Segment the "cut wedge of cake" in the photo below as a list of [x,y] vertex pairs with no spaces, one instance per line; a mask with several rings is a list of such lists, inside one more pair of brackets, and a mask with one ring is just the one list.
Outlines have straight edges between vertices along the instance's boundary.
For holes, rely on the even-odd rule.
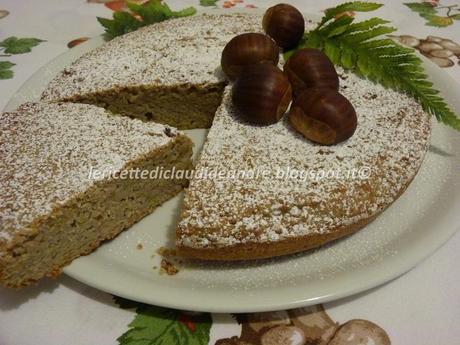
[[42,99],[48,101],[66,101],[88,103],[104,107],[113,112],[141,119],[168,124],[180,129],[207,128],[211,125],[215,112],[221,101],[226,79],[220,68],[220,58],[223,47],[236,34],[246,31],[260,31],[260,16],[245,14],[229,14],[227,15],[202,15],[171,20],[145,27],[114,39],[94,50],[82,56],[53,80],[43,94]]
[[[261,127],[243,122],[231,103],[231,91],[229,87],[209,133],[196,172],[185,195],[182,218],[178,226],[176,244],[179,255],[207,260],[240,260],[264,258],[293,253],[316,247],[359,230],[374,219],[401,195],[417,173],[428,147],[431,127],[430,116],[411,98],[341,71],[341,91],[355,107],[358,118],[358,127],[353,137],[338,145],[322,146],[305,139],[292,129],[286,120],[267,127]],[[206,170],[209,178],[203,178]]]
[[12,287],[26,286],[46,275],[55,276],[60,272],[61,268],[79,256],[90,253],[103,241],[112,238],[151,212],[154,208],[175,195],[187,184],[186,180],[148,178],[148,174],[158,167],[184,169],[191,169],[192,143],[186,136],[167,126],[111,115],[104,109],[88,105],[65,103],[27,103],[14,112],[2,113],[0,121],[0,185],[0,283]]

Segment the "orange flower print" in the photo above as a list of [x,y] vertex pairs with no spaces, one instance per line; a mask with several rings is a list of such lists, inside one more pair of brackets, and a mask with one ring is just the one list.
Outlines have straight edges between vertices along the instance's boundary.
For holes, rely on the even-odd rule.
[[244,0],[230,0],[228,1],[224,1],[223,4],[223,8],[231,8],[236,6],[240,4],[245,6],[243,7],[245,8],[256,8],[256,6],[251,4],[244,4]]
[[128,1],[133,3],[140,4],[146,3],[149,0],[86,0],[90,3],[103,3],[105,6],[113,11],[125,11],[128,9],[126,4]]
[[119,11],[126,10],[126,4],[124,0],[120,0],[118,1],[110,1],[104,4],[105,6],[113,11]]
[[76,39],[75,39],[67,43],[67,47],[70,48],[72,48],[88,40],[90,38],[86,37],[81,37]]
[[224,1],[223,6],[223,8],[230,8],[236,5],[231,1]]

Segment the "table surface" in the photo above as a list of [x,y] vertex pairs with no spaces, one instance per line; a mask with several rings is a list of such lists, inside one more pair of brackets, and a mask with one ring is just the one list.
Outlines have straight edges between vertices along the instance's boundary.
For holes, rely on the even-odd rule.
[[[17,291],[0,288],[0,345],[14,345],[45,344],[49,345],[110,344],[194,344],[199,345],[214,344],[220,339],[233,337],[240,338],[246,320],[257,318],[275,319],[280,316],[288,324],[296,323],[292,313],[238,315],[218,314],[204,314],[198,315],[144,305],[117,299],[110,295],[82,284],[66,276],[53,280],[43,280],[36,286]],[[321,313],[340,325],[352,320],[348,325],[361,325],[356,319],[366,320],[371,329],[387,332],[392,344],[453,345],[460,343],[460,272],[457,265],[460,261],[460,232],[452,239],[433,255],[403,276],[382,286],[355,296],[325,304]],[[35,71],[85,38],[100,35],[103,31],[95,16],[110,17],[113,11],[122,9],[125,1],[87,0],[20,0],[3,0],[0,4],[0,110],[4,107],[10,98]],[[396,35],[409,35],[421,39],[431,35],[454,40],[460,40],[460,2],[456,1],[429,1],[424,4],[432,6],[438,19],[423,18],[403,2],[423,4],[422,1],[409,0],[401,1],[380,1],[386,5],[372,14],[391,20],[393,25],[399,29]],[[171,0],[167,3],[175,10],[192,5],[198,9],[207,6],[222,8],[241,7],[249,11],[251,7],[266,8],[277,1],[247,0],[219,1],[211,0],[191,1]],[[290,2],[306,13],[320,14],[326,8],[338,4],[338,1],[311,1],[299,0]],[[460,59],[452,56],[453,66],[442,68],[460,83]],[[6,45],[11,47],[9,55],[1,45],[9,37],[40,39],[15,42],[9,39]],[[252,335],[251,342],[258,343],[264,331]],[[333,344],[360,344],[357,338]],[[278,344],[295,344],[292,337],[291,341]],[[361,335],[368,336],[369,328]]]

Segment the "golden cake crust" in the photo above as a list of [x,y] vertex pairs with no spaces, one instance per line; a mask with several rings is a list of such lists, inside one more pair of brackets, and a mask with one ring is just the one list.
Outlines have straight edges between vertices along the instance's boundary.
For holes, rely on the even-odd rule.
[[[383,211],[365,219],[362,219],[352,224],[331,229],[326,234],[314,234],[284,239],[274,243],[261,243],[251,242],[227,247],[217,248],[196,248],[178,245],[177,248],[177,254],[185,257],[203,260],[236,261],[258,259],[263,259],[292,254],[316,248],[354,233],[360,230],[377,218]],[[401,190],[395,200],[404,193],[411,181]]]
[[262,243],[250,242],[227,247],[215,248],[196,248],[177,245],[178,251],[178,255],[190,258],[205,260],[234,261],[271,258],[273,257],[297,253],[318,247],[327,243],[351,234],[359,230],[374,220],[376,216],[361,220],[348,226],[332,229],[328,233],[315,235],[315,234],[284,239],[277,242],[268,242]]

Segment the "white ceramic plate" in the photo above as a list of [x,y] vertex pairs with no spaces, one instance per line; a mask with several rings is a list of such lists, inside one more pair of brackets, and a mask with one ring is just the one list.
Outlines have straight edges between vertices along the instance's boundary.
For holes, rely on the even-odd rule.
[[[458,150],[460,146],[460,135],[444,126],[436,125],[434,129],[431,148],[419,173],[404,195],[375,221],[356,234],[314,251],[277,259],[239,264],[225,264],[183,263],[177,276],[160,275],[155,266],[159,266],[160,257],[154,253],[161,246],[172,247],[177,216],[181,205],[181,196],[172,199],[127,231],[102,246],[92,254],[78,259],[65,269],[65,273],[91,286],[129,299],[172,308],[197,311],[224,312],[249,312],[285,309],[328,301],[354,294],[379,285],[406,272],[437,249],[458,229],[460,222],[460,187],[458,174],[460,166]],[[7,105],[6,110],[12,110],[25,101],[37,100],[42,91],[53,76],[84,53],[102,44],[102,38],[96,38],[66,52],[40,70],[29,79]],[[458,84],[439,68],[427,61],[425,67],[435,83],[455,110],[460,114],[460,100],[456,97],[460,92]],[[198,152],[204,142],[206,131],[202,130],[186,131],[193,138]],[[143,244],[142,251],[136,248],[139,242]]]

